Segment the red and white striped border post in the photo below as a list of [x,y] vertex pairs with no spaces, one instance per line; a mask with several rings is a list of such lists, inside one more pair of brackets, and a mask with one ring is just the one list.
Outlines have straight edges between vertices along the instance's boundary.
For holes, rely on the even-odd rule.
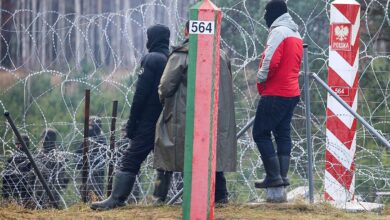
[[183,210],[183,219],[214,219],[214,193],[215,181],[216,159],[217,126],[219,77],[219,61],[221,14],[221,10],[208,0],[204,0],[194,5],[190,10],[190,24],[189,29],[190,33],[189,46],[189,61],[187,83],[186,133],[185,142],[185,152]]
[[[332,2],[330,12],[330,37],[329,58],[328,81],[329,86],[349,105],[356,111],[357,107],[358,69],[359,54],[360,4],[353,0],[337,0]],[[356,138],[356,131],[357,119],[351,115],[348,111],[331,96],[328,93],[327,100],[326,142],[325,187],[325,200],[334,201],[340,203],[344,203],[354,199],[355,164]]]

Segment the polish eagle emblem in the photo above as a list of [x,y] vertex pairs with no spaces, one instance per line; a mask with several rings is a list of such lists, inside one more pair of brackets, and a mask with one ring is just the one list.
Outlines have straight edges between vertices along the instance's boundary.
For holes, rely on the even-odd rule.
[[339,25],[341,26],[336,26],[334,30],[335,30],[336,39],[340,41],[342,41],[346,40],[349,32],[349,28],[347,26]]

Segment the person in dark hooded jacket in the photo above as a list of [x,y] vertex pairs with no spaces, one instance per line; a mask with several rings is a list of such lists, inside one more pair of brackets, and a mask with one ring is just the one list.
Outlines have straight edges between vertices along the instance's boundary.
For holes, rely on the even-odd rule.
[[126,205],[126,200],[132,189],[141,165],[148,155],[154,149],[154,143],[156,123],[162,110],[162,106],[159,100],[158,91],[158,87],[162,73],[166,64],[169,52],[169,44],[170,32],[167,26],[158,24],[152,26],[147,29],[147,48],[149,52],[141,60],[141,66],[131,107],[129,119],[127,123],[127,136],[131,141],[131,145],[126,150],[121,158],[113,179],[113,188],[110,197],[104,201],[93,203],[90,207],[95,210],[106,210]]
[[[61,194],[66,187],[69,180],[67,176],[65,171],[66,163],[66,158],[57,148],[57,137],[58,133],[55,129],[49,128],[43,131],[41,135],[41,148],[37,155],[35,160],[38,168],[46,181],[50,189],[53,194],[55,200],[58,205],[61,203]],[[39,208],[48,208],[53,207],[52,201],[49,198],[38,178],[34,175],[33,177],[34,181],[34,189],[35,197],[37,200],[37,204]]]
[[[4,170],[2,172],[3,180],[2,191],[3,199],[11,200],[11,199],[24,206],[27,206],[31,199],[31,190],[29,181],[28,177],[29,172],[32,172],[32,167],[27,157],[23,151],[22,146],[18,139],[15,137],[15,144],[16,150],[8,160]],[[29,147],[30,141],[26,134],[22,134],[21,136],[27,147]]]

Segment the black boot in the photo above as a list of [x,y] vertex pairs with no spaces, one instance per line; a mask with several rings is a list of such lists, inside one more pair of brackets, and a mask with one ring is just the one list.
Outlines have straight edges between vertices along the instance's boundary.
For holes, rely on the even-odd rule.
[[279,158],[280,170],[281,177],[283,181],[283,185],[285,186],[289,186],[290,185],[289,180],[287,175],[288,173],[290,162],[290,156],[279,155],[278,158]]
[[115,174],[113,181],[113,188],[110,197],[103,201],[97,202],[91,204],[90,208],[94,210],[107,210],[126,205],[126,201],[132,189],[136,177],[137,176],[132,173],[128,172],[117,171]]
[[215,185],[215,196],[214,200],[216,205],[228,204],[228,193],[226,185],[226,179],[223,172],[216,172]]
[[277,156],[273,156],[275,157],[266,158],[262,158],[264,167],[265,169],[266,175],[265,179],[261,182],[255,182],[255,187],[258,188],[263,188],[274,187],[283,186],[283,181],[280,174],[280,169],[279,160]]
[[157,170],[157,178],[155,182],[155,186],[153,196],[153,205],[160,205],[164,204],[165,201],[169,190],[172,176],[172,172],[168,171]]

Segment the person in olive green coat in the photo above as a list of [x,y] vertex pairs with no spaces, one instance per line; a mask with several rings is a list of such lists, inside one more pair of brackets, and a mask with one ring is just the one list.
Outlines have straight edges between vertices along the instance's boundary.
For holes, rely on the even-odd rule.
[[[182,45],[173,49],[163,73],[159,87],[159,94],[160,100],[163,105],[163,110],[157,122],[154,155],[154,168],[160,171],[159,177],[162,171],[171,171],[182,172],[184,165],[184,149],[185,129],[186,107],[187,79],[188,57],[188,21],[185,31],[186,39]],[[227,198],[226,181],[222,172],[236,172],[237,145],[232,78],[230,62],[225,53],[221,49],[220,64],[220,76],[219,99],[217,147],[216,201],[227,202]],[[159,179],[158,183],[164,182]]]

